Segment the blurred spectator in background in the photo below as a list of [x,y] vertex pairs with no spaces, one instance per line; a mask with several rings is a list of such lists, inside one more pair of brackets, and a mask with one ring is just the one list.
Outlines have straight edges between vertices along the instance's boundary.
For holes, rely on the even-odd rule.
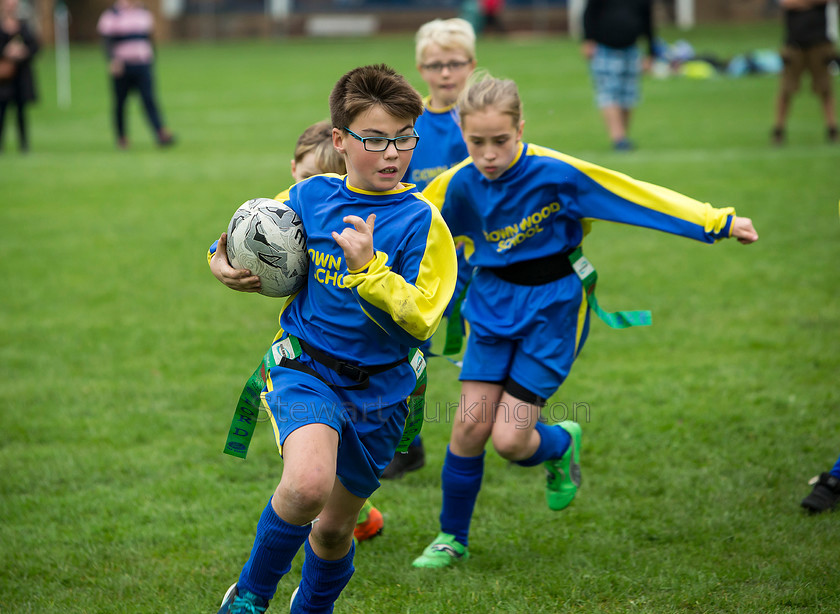
[[0,0],[0,151],[3,146],[3,128],[5,124],[5,113],[10,103],[15,105],[17,110],[17,123],[19,146],[20,152],[28,152],[29,144],[25,110],[26,104],[37,101],[37,95],[32,65],[32,61],[39,48],[39,43],[32,29],[19,15],[19,0]]
[[762,12],[762,16],[766,18],[776,15],[779,9],[778,0],[765,0],[765,4]]
[[831,83],[830,65],[836,55],[834,46],[828,36],[827,0],[780,0],[780,5],[783,10],[784,30],[784,42],[781,53],[784,65],[777,97],[775,122],[771,135],[772,142],[777,145],[784,144],[786,137],[785,127],[792,100],[799,88],[802,75],[806,70],[810,73],[812,90],[820,100],[826,126],[826,136],[829,142],[838,142],[838,134],[835,104]]
[[496,32],[502,34],[506,31],[501,20],[501,16],[504,6],[504,0],[480,0],[481,24],[481,33],[486,33],[491,29]]
[[[589,64],[596,95],[596,102],[602,114],[614,149],[621,151],[633,150],[635,146],[628,136],[631,114],[639,99],[640,77],[642,68],[649,71],[654,57],[654,33],[652,11],[652,0],[588,0],[583,19],[584,40],[582,51]],[[648,53],[643,61],[636,41],[641,37],[647,38]]]
[[109,71],[112,79],[114,100],[114,118],[118,147],[128,148],[125,123],[125,105],[129,93],[135,89],[139,92],[148,119],[155,133],[158,145],[167,146],[174,143],[174,137],[164,125],[155,96],[153,72],[154,52],[151,38],[154,24],[153,15],[137,0],[116,0],[115,4],[104,12],[98,21],[97,30],[102,37],[109,62]]

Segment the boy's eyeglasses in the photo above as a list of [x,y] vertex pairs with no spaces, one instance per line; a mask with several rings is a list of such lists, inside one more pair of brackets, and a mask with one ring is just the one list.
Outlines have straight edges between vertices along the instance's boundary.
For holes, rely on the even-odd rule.
[[355,133],[345,126],[344,130],[357,140],[361,141],[365,150],[371,152],[384,152],[392,141],[398,151],[406,151],[413,150],[417,146],[420,136],[413,129],[413,135],[401,136],[392,138],[384,137],[362,137]]
[[445,63],[438,62],[430,64],[422,64],[421,67],[432,72],[439,73],[445,68],[452,72],[458,71],[464,68],[470,64],[470,61],[452,61]]

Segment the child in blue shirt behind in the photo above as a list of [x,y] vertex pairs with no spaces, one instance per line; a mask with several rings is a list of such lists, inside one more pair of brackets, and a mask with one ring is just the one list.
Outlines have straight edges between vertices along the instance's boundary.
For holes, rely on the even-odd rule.
[[463,240],[473,249],[469,261],[474,267],[462,313],[471,326],[460,377],[462,393],[441,475],[443,495],[439,536],[412,562],[415,567],[442,568],[467,559],[470,522],[483,477],[485,446],[490,439],[498,455],[524,467],[544,465],[547,477],[545,493],[548,508],[561,511],[573,502],[581,483],[580,464],[581,425],[571,420],[550,425],[540,420],[542,408],[567,377],[586,340],[594,301],[578,252],[595,219],[651,228],[710,243],[732,236],[747,244],[759,239],[750,219],[735,216],[733,208],[719,208],[523,140],[522,105],[515,82],[476,74],[458,101],[461,128],[471,157],[438,176],[423,193],[438,206],[455,240]]

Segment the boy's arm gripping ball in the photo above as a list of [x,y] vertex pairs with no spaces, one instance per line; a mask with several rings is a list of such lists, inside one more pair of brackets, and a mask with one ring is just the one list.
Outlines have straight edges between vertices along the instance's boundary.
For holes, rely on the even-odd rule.
[[216,278],[227,287],[237,291],[248,292],[259,292],[261,286],[260,279],[257,275],[252,275],[250,270],[246,269],[237,269],[231,266],[227,258],[227,233],[222,233],[219,239],[216,251],[210,262],[211,271]]

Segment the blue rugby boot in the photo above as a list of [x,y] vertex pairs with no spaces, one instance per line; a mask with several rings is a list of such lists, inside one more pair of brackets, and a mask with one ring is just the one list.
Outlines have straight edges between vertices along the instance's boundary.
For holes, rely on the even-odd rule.
[[265,612],[270,602],[253,593],[246,591],[239,592],[236,584],[233,584],[226,593],[221,604],[218,614],[261,614]]

